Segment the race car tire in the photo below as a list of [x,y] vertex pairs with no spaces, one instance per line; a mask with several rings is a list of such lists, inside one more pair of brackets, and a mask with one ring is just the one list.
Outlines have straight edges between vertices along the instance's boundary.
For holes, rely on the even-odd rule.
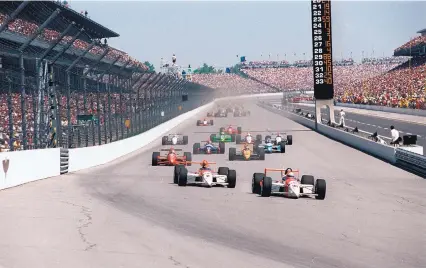
[[152,166],[158,166],[158,157],[160,156],[160,152],[153,152],[152,155]]
[[272,186],[272,179],[269,177],[264,177],[262,181],[260,192],[260,195],[263,197],[269,197],[271,196]]
[[237,127],[237,131],[239,135],[240,134],[242,133],[242,128],[241,127]]
[[288,145],[292,145],[293,143],[292,135],[287,135],[287,143]]
[[214,121],[212,120],[210,120],[210,125],[213,126],[214,125]]
[[258,134],[257,136],[256,134],[256,141],[260,142],[261,144],[262,140],[262,135]]
[[194,143],[193,148],[193,154],[199,154],[200,149],[201,145],[200,143]]
[[280,142],[280,151],[281,153],[285,153],[286,151],[286,147],[285,149],[286,143],[284,142]]
[[197,126],[201,125],[201,120],[197,120]]
[[241,136],[242,135],[238,134],[236,136],[236,144],[241,144],[242,142]]
[[314,198],[321,200],[324,200],[326,195],[326,181],[323,179],[318,179],[316,180],[315,189],[315,193],[318,195]]
[[236,135],[235,134],[231,134],[231,142],[235,142],[236,140]]
[[227,167],[219,167],[218,172],[219,175],[224,175],[228,176],[229,172],[229,168]]
[[219,142],[219,154],[224,154],[225,152],[225,143],[223,142]]
[[187,174],[188,172],[186,168],[185,167],[181,167],[183,168],[180,168],[178,175],[178,186],[186,186],[187,184]]
[[265,151],[263,150],[258,150],[259,158],[261,160],[265,160]]
[[227,178],[228,186],[226,187],[231,188],[235,188],[236,186],[236,170],[230,170],[229,169]]
[[176,165],[174,168],[174,184],[178,184],[178,175],[180,171],[180,169],[181,169],[185,167],[182,165]]
[[252,193],[255,194],[260,194],[260,192],[261,188],[260,183],[263,179],[264,178],[264,174],[262,173],[255,173],[253,174],[252,183]]
[[266,136],[265,137],[265,143],[267,143],[267,140],[272,138],[270,137],[272,136],[268,135]]
[[189,136],[183,136],[183,145],[187,145],[189,140],[188,137]]
[[236,158],[236,148],[229,148],[229,161],[234,161]]
[[[184,152],[184,155],[187,162],[191,162],[192,160],[192,156],[191,152]],[[187,166],[191,166],[193,164],[189,163],[186,163]]]
[[[301,184],[305,184],[315,186],[315,181],[314,176],[310,175],[302,175],[301,180]],[[301,188],[300,191],[300,193],[303,193],[303,188]]]
[[167,136],[163,136],[162,139],[162,145],[167,145],[168,137]]

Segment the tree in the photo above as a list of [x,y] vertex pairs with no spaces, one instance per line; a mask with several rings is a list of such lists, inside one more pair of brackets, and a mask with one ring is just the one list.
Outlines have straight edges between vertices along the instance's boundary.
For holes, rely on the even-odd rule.
[[144,63],[149,69],[149,71],[154,72],[155,70],[155,69],[154,65],[149,62],[150,61],[145,61]]
[[205,74],[218,73],[218,71],[212,66],[210,66],[205,63],[204,63],[202,67],[198,68],[193,71],[194,74]]

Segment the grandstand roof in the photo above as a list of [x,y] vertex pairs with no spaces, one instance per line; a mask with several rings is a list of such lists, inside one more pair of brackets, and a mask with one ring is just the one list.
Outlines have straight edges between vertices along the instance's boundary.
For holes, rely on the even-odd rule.
[[[86,32],[90,34],[92,38],[103,38],[118,37],[119,34],[105,27],[85,16],[69,8],[64,6],[59,3],[52,1],[31,1],[28,5],[17,17],[23,17],[33,21],[37,21],[41,19],[46,20],[54,10],[59,9],[61,10],[61,15],[65,18],[70,21],[74,21],[79,28],[84,27]],[[0,1],[0,12],[5,11],[9,13],[17,8],[23,1]],[[34,10],[38,10],[42,11],[34,15]]]
[[418,31],[416,32],[423,35],[426,34],[426,28]]

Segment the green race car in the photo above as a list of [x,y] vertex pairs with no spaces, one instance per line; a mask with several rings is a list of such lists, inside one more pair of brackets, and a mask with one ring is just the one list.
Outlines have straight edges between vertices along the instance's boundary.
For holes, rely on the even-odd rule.
[[235,142],[236,138],[236,135],[234,134],[225,134],[225,132],[222,132],[218,134],[211,134],[210,136],[210,140],[213,142]]

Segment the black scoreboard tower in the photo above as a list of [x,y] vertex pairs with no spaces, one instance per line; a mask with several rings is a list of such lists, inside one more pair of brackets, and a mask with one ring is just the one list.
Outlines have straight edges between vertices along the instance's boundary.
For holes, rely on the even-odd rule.
[[312,22],[313,57],[314,90],[314,95],[317,100],[328,100],[334,98],[333,77],[332,45],[331,16],[331,0],[311,0]]

